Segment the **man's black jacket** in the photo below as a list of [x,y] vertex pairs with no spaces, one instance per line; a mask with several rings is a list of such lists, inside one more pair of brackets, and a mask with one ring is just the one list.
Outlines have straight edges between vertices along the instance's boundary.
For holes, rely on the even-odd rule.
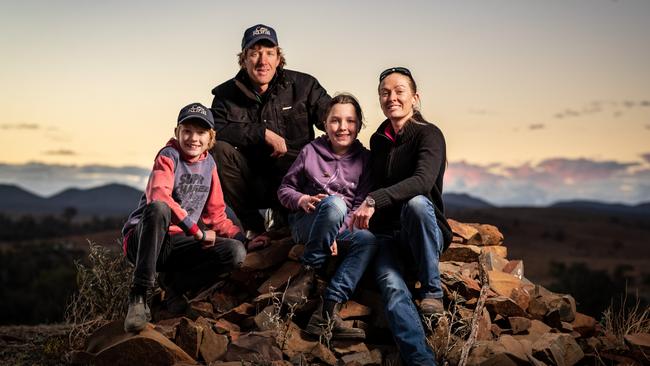
[[307,74],[289,70],[278,69],[275,77],[266,93],[261,96],[254,92],[250,84],[246,71],[242,69],[234,78],[223,83],[212,90],[214,97],[212,105],[218,140],[225,141],[238,148],[248,157],[268,156],[272,150],[264,141],[265,128],[271,130],[284,138],[288,149],[287,158],[295,159],[302,147],[314,139],[313,125],[324,131],[324,113],[331,98],[315,78]]

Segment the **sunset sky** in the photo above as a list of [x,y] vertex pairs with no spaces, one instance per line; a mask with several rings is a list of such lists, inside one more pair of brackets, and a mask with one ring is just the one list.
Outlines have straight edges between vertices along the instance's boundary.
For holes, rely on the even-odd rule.
[[68,187],[88,187],[115,181],[143,188],[154,155],[172,134],[179,108],[193,101],[211,104],[210,89],[237,73],[236,59],[244,29],[259,22],[275,27],[288,61],[287,68],[312,73],[331,94],[346,91],[358,96],[365,110],[367,128],[359,135],[364,144],[383,118],[376,93],[378,73],[389,66],[409,66],[418,82],[424,116],[440,127],[446,136],[449,165],[445,191],[469,193],[497,204],[544,204],[573,198],[632,203],[650,200],[650,0],[496,1],[331,1],[314,3],[302,1],[245,2],[195,1],[178,2],[144,1],[2,1],[0,15],[0,183],[16,184],[47,196]]

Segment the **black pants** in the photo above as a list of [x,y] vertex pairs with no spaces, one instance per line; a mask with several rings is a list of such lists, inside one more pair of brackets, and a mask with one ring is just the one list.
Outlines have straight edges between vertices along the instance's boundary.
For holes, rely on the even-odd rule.
[[259,213],[259,209],[271,208],[282,213],[286,219],[288,212],[280,203],[277,196],[277,191],[284,176],[295,159],[295,154],[288,154],[281,158],[274,159],[261,152],[256,156],[247,156],[225,141],[217,141],[212,153],[217,165],[222,188],[224,193],[224,198],[228,206],[232,208],[246,230],[250,230],[260,233],[265,230],[264,219]]
[[215,282],[218,276],[241,266],[246,255],[246,251],[243,244],[239,240],[217,237],[214,247],[203,249],[200,242],[192,237],[183,234],[169,235],[168,230],[171,220],[171,210],[165,202],[155,201],[145,207],[141,220],[130,233],[127,240],[127,259],[135,265],[133,284],[148,287],[154,286],[156,272],[165,272],[166,283],[179,294],[189,290],[195,290]]

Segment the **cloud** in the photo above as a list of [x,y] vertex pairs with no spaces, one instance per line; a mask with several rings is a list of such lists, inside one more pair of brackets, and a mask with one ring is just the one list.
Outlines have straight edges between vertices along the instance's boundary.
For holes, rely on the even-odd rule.
[[646,161],[644,162],[650,163],[650,152],[646,153],[639,155]]
[[41,127],[37,124],[31,123],[19,123],[15,124],[0,124],[0,129],[5,130],[36,130],[40,128]]
[[632,110],[638,108],[643,108],[650,107],[650,100],[642,100],[606,101],[596,100],[579,107],[566,108],[552,114],[554,118],[561,119],[574,118],[601,113],[606,113],[610,114],[615,118],[622,116],[625,112],[621,109]]
[[58,149],[60,150],[51,150],[43,152],[47,155],[62,156],[74,156],[78,154],[75,151],[63,149]]
[[647,164],[635,162],[599,161],[588,159],[575,159],[559,158],[547,159],[535,164],[525,163],[518,165],[487,165],[471,164],[463,161],[450,163],[445,178],[445,192],[467,193],[481,198],[498,205],[546,205],[557,201],[579,199],[629,203],[637,203],[649,200],[650,180],[650,153],[643,156]]
[[537,130],[544,129],[545,127],[545,125],[540,123],[536,124],[533,124],[529,125],[529,129],[532,130]]
[[130,185],[138,189],[144,189],[149,175],[150,169],[132,166],[114,167],[102,165],[89,165],[81,166],[37,163],[33,162],[25,164],[6,164],[0,163],[0,184],[13,184],[24,188],[43,196],[49,196],[71,187],[80,188],[89,188],[112,183],[118,183]]

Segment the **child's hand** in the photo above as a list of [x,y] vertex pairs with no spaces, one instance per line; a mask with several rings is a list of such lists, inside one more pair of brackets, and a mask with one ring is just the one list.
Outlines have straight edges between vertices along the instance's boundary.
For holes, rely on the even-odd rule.
[[202,243],[202,248],[205,249],[212,247],[215,245],[216,237],[216,232],[212,230],[205,230],[205,238]]
[[247,250],[250,252],[261,249],[267,247],[270,243],[270,237],[265,233],[261,233],[263,234],[258,235],[247,243]]
[[312,212],[315,208],[315,207],[323,198],[327,197],[327,195],[322,193],[314,196],[305,195],[301,196],[298,202],[298,204],[303,210],[304,211],[308,213]]

